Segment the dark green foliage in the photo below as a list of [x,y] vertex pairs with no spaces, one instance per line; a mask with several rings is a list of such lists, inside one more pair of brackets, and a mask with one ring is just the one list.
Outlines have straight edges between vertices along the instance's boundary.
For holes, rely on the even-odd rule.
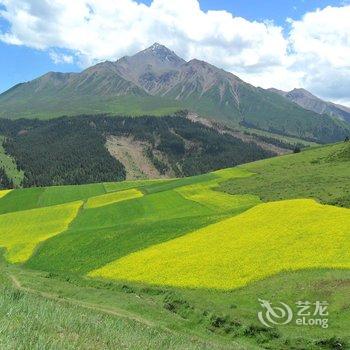
[[75,184],[116,181],[125,179],[125,170],[122,164],[110,155],[105,146],[106,136],[110,135],[119,136],[131,136],[136,140],[146,142],[150,145],[146,151],[146,155],[153,163],[160,173],[164,174],[171,169],[177,177],[196,175],[248,162],[273,156],[275,154],[265,150],[254,143],[245,143],[241,140],[227,134],[222,135],[213,129],[191,121],[179,115],[171,117],[141,117],[137,118],[127,117],[116,118],[105,116],[84,116],[73,118],[66,117],[47,121],[27,120],[10,121],[6,120],[0,120],[0,130],[7,138],[4,146],[7,152],[16,160],[17,164],[25,174],[24,187]]
[[12,180],[8,178],[8,177],[4,169],[2,168],[0,168],[0,189],[10,189],[14,187]]
[[149,158],[155,167],[159,172],[162,176],[163,175],[169,170],[169,167],[165,163],[155,156],[152,150],[152,148],[147,148],[145,152],[147,157]]
[[265,343],[274,339],[276,339],[280,337],[279,333],[276,329],[253,325],[251,325],[245,329],[244,334],[245,336],[250,337],[254,337],[258,343]]
[[271,144],[284,149],[294,150],[296,148],[294,147],[299,147],[300,149],[305,147],[303,144],[299,143],[294,144],[286,142],[281,140],[266,136],[260,135],[254,133],[244,132],[245,134],[250,135],[254,135],[254,138],[258,140],[260,140],[266,143]]
[[165,296],[164,301],[164,305],[163,305],[165,309],[175,314],[176,314],[185,319],[187,319],[193,310],[193,308],[189,303],[188,301],[183,299],[179,296],[174,293],[170,292]]
[[320,346],[322,349],[335,350],[339,350],[348,349],[349,344],[344,340],[336,337],[331,337],[333,338],[325,339],[321,340],[316,342],[316,345]]
[[110,155],[104,146],[105,138],[92,127],[87,119],[73,119],[63,118],[47,122],[43,122],[31,129],[21,132],[12,138],[8,138],[4,146],[9,154],[15,158],[18,166],[25,171],[24,187],[90,183],[108,181],[116,181],[125,179],[125,171],[123,165]]

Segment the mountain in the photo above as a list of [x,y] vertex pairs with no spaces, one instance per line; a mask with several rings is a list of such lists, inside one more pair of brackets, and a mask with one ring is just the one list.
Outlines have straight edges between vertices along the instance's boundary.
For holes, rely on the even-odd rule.
[[348,122],[350,122],[350,108],[337,104],[331,102],[325,101],[317,97],[310,92],[304,89],[294,89],[289,92],[282,91],[277,89],[269,89],[269,90],[277,93],[304,108],[311,111],[315,112],[319,114],[327,114],[331,116],[339,118]]
[[13,119],[23,117],[44,119],[66,115],[73,116],[83,114],[144,115],[165,115],[181,110],[189,110],[232,126],[257,129],[319,142],[330,142],[342,139],[349,134],[350,126],[341,120],[335,120],[329,115],[307,110],[292,102],[277,93],[252,86],[234,75],[203,61],[195,59],[187,62],[166,47],[157,43],[131,57],[124,57],[115,62],[102,62],[79,73],[49,73],[32,81],[17,85],[0,96],[0,117]]
[[126,56],[115,62],[115,66],[118,73],[125,79],[132,82],[141,87],[150,94],[162,93],[167,88],[167,84],[170,83],[177,74],[182,65],[183,65],[187,62],[179,57],[172,51],[157,43],[156,43],[149,48],[136,54],[136,55],[129,57]]

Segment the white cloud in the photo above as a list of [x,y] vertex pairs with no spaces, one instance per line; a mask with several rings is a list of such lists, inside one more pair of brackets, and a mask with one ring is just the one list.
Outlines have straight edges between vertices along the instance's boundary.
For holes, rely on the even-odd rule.
[[[325,98],[350,102],[350,56],[350,6],[330,7],[305,14],[300,21],[289,20],[290,31],[284,33],[282,28],[271,22],[257,22],[234,16],[226,11],[202,11],[197,0],[153,0],[150,7],[131,0],[0,0],[5,9],[0,13],[10,24],[10,31],[0,34],[0,40],[17,45],[24,45],[42,50],[48,50],[54,62],[72,62],[73,57],[84,67],[103,60],[115,60],[124,55],[132,54],[156,42],[160,42],[172,49],[186,59],[197,58],[202,59],[232,72],[253,84],[265,87],[273,86],[284,89],[290,89],[294,87],[305,87]],[[75,53],[72,56],[60,53],[60,48]]]
[[323,98],[328,98],[335,101],[344,102],[350,105],[350,10],[350,6],[334,7],[329,7],[305,14],[301,20],[297,21],[289,20],[291,27],[289,38],[294,63],[291,69],[304,73],[300,84]]
[[247,69],[262,66],[280,65],[284,59],[287,45],[282,34],[282,29],[271,23],[251,22],[235,16],[225,11],[215,11],[203,12],[200,8],[197,0],[154,0],[150,6],[140,4],[133,0],[6,0],[0,0],[0,2],[7,8],[0,14],[12,25],[9,33],[2,34],[0,38],[4,41],[13,44],[20,44],[39,49],[62,48],[76,51],[84,62],[94,62],[107,59],[116,59],[123,55],[134,53],[156,42],[160,42],[170,47],[188,59],[196,57],[229,68],[237,66]]
[[72,55],[68,55],[53,51],[50,51],[49,54],[52,61],[56,64],[71,64],[74,62],[74,58]]

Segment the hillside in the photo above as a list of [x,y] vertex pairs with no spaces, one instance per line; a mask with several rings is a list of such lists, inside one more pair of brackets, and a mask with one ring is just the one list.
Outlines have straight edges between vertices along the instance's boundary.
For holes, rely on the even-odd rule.
[[290,152],[297,145],[287,142],[270,140],[257,136],[247,136],[234,132],[230,129],[224,129],[201,123],[195,119],[191,120],[184,115],[180,114],[161,118],[151,117],[128,118],[124,117],[117,118],[102,116],[83,116],[72,118],[60,118],[46,121],[30,120],[0,120],[0,133],[1,137],[0,160],[4,160],[0,167],[6,174],[0,183],[0,187],[7,188],[12,180],[14,186],[19,187],[41,186],[90,183],[106,181],[117,181],[127,179],[146,179],[190,176],[273,156],[277,154]]
[[287,92],[275,89],[268,89],[271,91],[277,93],[291,101],[308,110],[315,112],[319,114],[327,114],[345,121],[350,122],[350,108],[348,107],[337,104],[331,102],[325,101],[315,96],[308,91],[304,89],[294,89],[291,91]]
[[81,114],[97,114],[106,113],[116,115],[163,115],[186,109],[205,117],[231,125],[257,129],[324,143],[342,140],[349,132],[350,126],[341,120],[335,120],[325,112],[321,114],[305,109],[274,92],[252,86],[234,75],[205,62],[195,59],[186,62],[170,50],[158,43],[153,46],[130,57],[124,57],[115,62],[102,62],[79,73],[48,73],[32,81],[17,85],[0,95],[0,117],[5,118],[36,118],[47,119],[64,115],[73,116]]
[[[161,334],[171,332],[174,349],[183,335],[181,348],[256,349],[338,349],[346,349],[350,341],[348,331],[350,323],[347,305],[349,291],[350,172],[350,143],[312,148],[299,153],[259,161],[202,175],[178,179],[143,180],[72,186],[32,188],[0,192],[0,242],[7,265],[0,266],[13,283],[9,290],[20,289],[20,311],[32,302],[26,293],[52,300],[45,305],[40,301],[41,308],[52,310],[55,302],[70,303],[76,307],[70,318],[78,317],[84,308],[90,309],[84,329],[77,331],[79,342],[93,321],[91,312],[106,316],[106,330],[99,340],[108,339],[107,330],[113,330],[108,318],[121,316],[148,326],[139,331],[140,346],[145,348],[150,328],[159,331],[153,341],[161,341],[157,347],[167,349]],[[292,306],[299,300],[326,300],[329,304],[329,328],[300,326],[293,323],[268,328],[258,323],[256,316],[260,306],[257,298],[278,302],[282,300]],[[46,335],[59,344],[64,341],[54,334]],[[98,349],[103,348],[94,332],[92,338]],[[73,327],[71,320],[66,326],[69,335]],[[7,323],[14,325],[15,319],[9,316]],[[27,341],[34,335],[25,333]],[[124,325],[118,332],[125,334]],[[0,309],[0,317],[7,309]],[[51,322],[53,316],[45,313]]]

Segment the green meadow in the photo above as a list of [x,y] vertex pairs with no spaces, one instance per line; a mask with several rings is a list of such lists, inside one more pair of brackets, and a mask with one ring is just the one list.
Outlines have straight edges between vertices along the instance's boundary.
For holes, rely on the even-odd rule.
[[[0,196],[0,246],[4,251],[1,265],[0,326],[0,347],[6,349],[16,348],[69,349],[109,349],[114,348],[137,349],[313,349],[347,349],[350,345],[350,314],[349,310],[350,274],[349,235],[350,215],[350,144],[340,144],[311,148],[300,153],[274,158],[198,176],[180,179],[141,181],[13,190]],[[326,300],[329,304],[329,325],[327,329],[317,326],[298,326],[294,323],[267,327],[259,322],[257,315],[261,308],[258,298],[292,305],[301,300],[313,302]]]

